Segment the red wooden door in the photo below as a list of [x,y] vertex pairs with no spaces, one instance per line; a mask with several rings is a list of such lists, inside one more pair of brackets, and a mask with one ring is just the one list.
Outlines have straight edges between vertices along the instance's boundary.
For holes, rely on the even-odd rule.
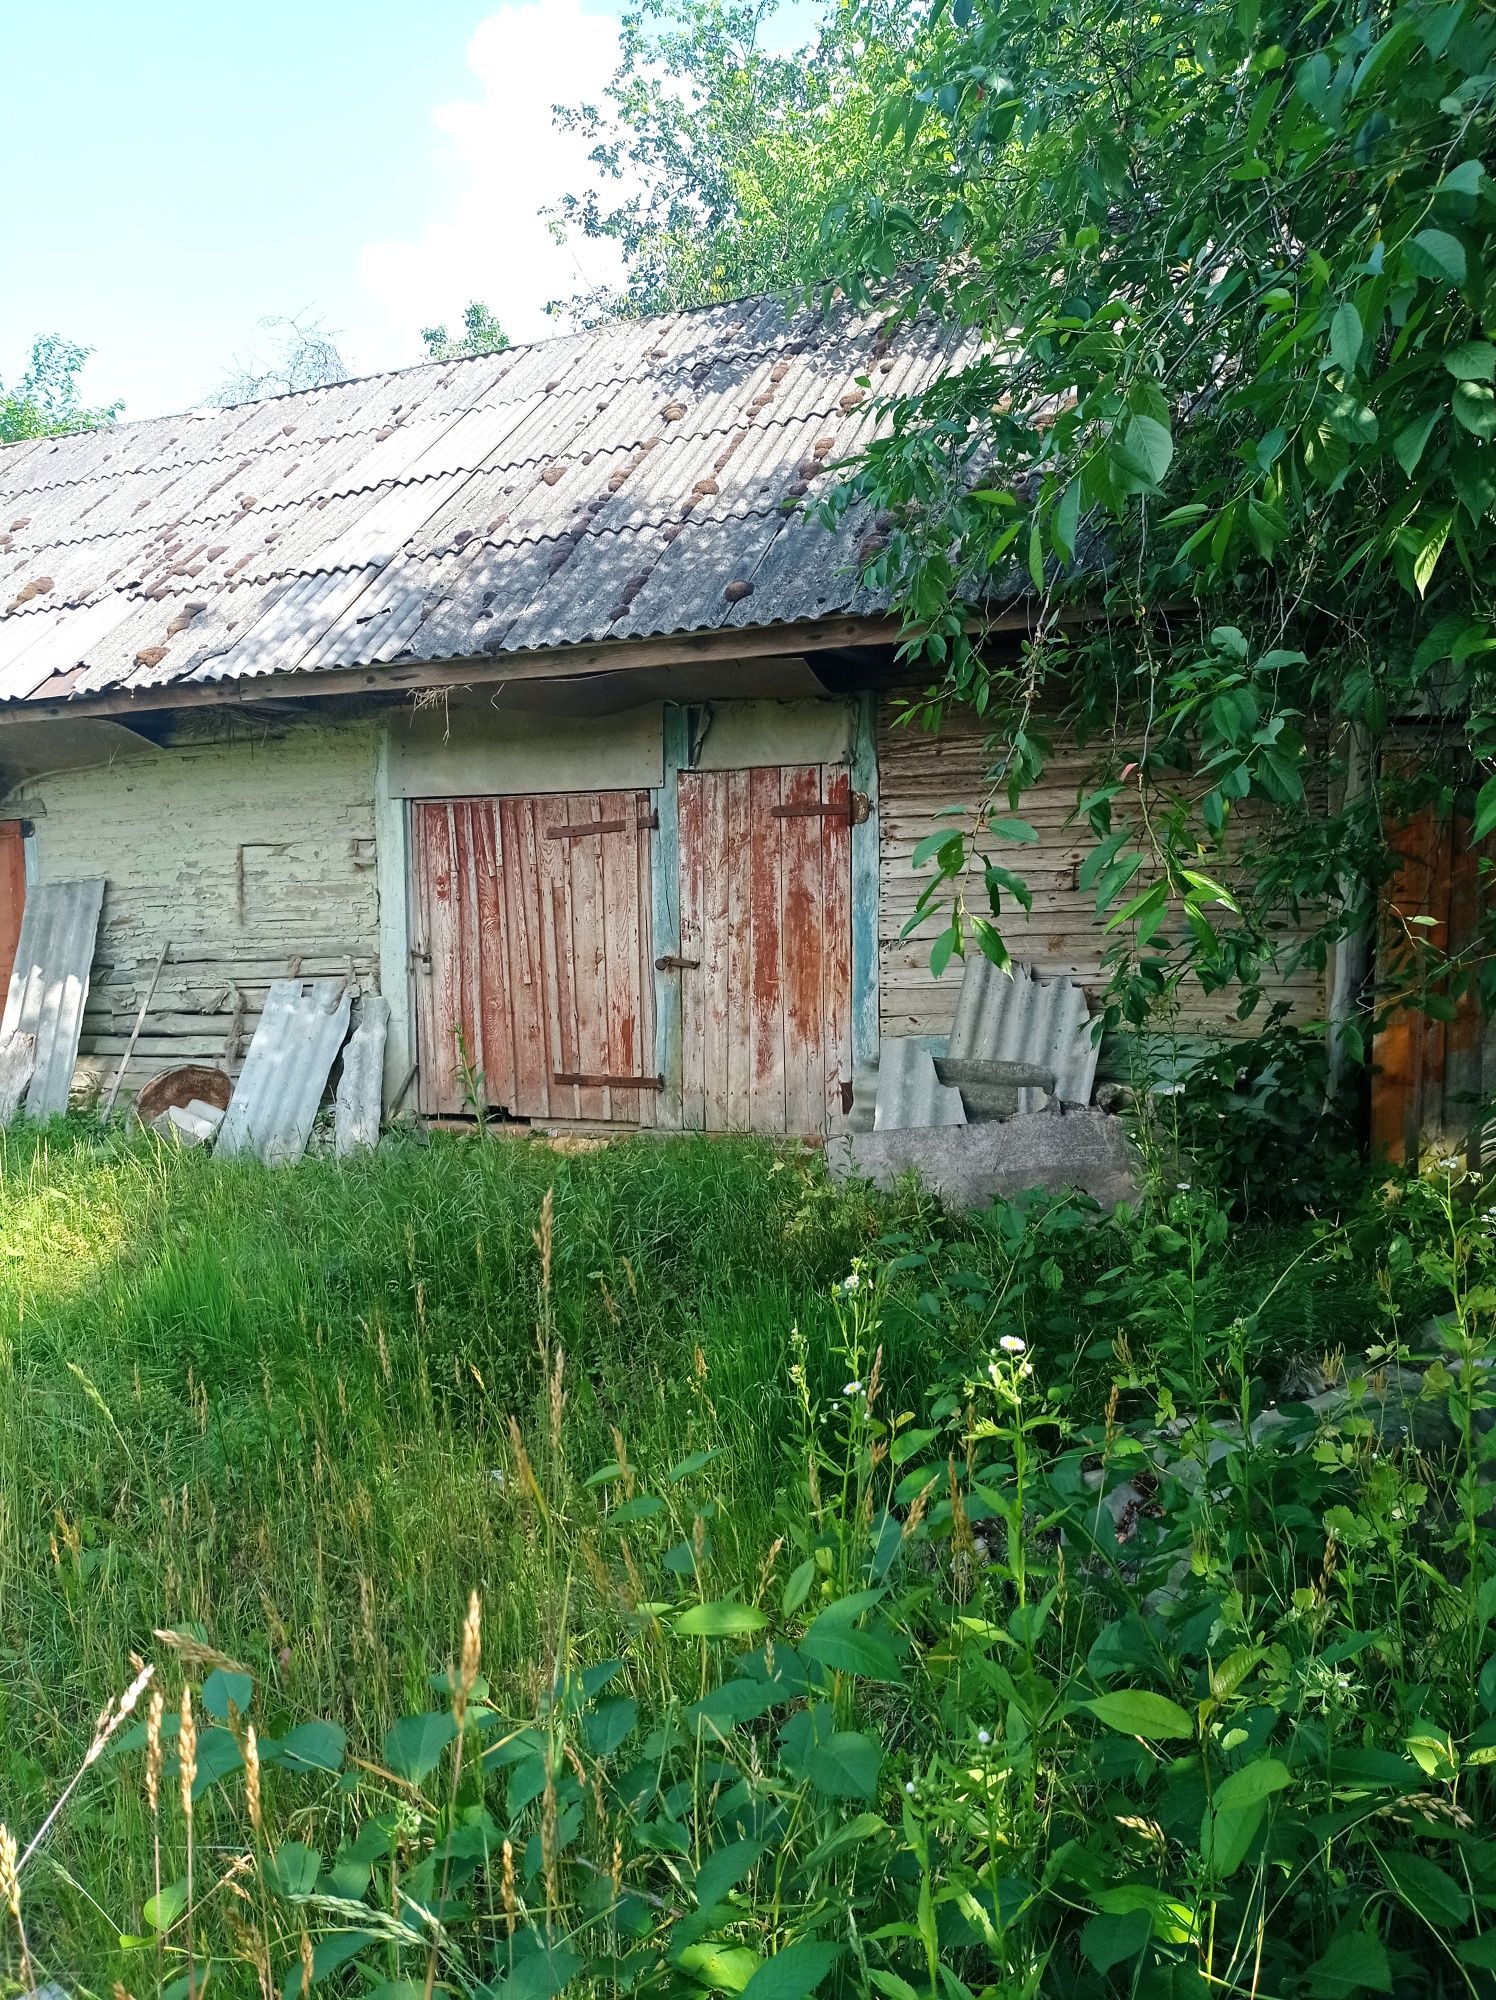
[[0,1009],[9,983],[18,944],[25,897],[24,837],[20,821],[0,821]]
[[649,1072],[654,1059],[649,930],[649,799],[643,792],[426,802],[412,806],[412,852],[417,960],[417,1018],[420,1105],[428,1115],[458,1115],[475,1110],[474,1076],[481,1073],[483,1102],[516,1117],[654,1124],[660,1079]]
[[850,791],[845,768],[808,766],[681,774],[679,779],[682,993],[682,1124],[687,1128],[819,1135],[840,1122],[851,1081],[851,986]]

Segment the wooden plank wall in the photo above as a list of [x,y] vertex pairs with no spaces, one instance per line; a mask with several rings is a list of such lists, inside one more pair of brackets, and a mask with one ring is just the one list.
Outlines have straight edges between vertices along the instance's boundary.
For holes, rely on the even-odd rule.
[[[911,859],[919,840],[938,827],[958,822],[940,817],[942,807],[978,805],[988,794],[986,776],[991,760],[982,723],[968,710],[949,712],[938,734],[895,723],[901,707],[897,697],[884,696],[879,713],[880,863],[879,910],[880,1028],[884,1036],[945,1035],[952,1026],[961,975],[959,960],[938,980],[930,972],[928,952],[939,927],[933,921],[904,941],[900,935],[930,870],[916,876]],[[1004,934],[1014,960],[1026,960],[1042,974],[1073,977],[1093,996],[1107,983],[1102,961],[1108,942],[1095,915],[1094,895],[1077,887],[1076,874],[1091,845],[1087,831],[1065,824],[1088,777],[1089,754],[1059,746],[1040,786],[1025,793],[1019,812],[1041,834],[1038,847],[1011,845],[1011,865],[1033,891],[1033,915],[1004,906]],[[1176,1025],[1182,1030],[1249,1033],[1256,1022],[1237,1023],[1233,991],[1206,997],[1195,987]],[[1290,1000],[1293,1020],[1323,1019],[1325,1005],[1324,978],[1307,969],[1277,983],[1272,994]],[[970,885],[971,907],[986,912],[985,894],[979,874]]]
[[190,1060],[222,1063],[235,1073],[273,979],[349,972],[367,987],[378,986],[378,919],[373,820],[375,740],[368,724],[340,728],[300,725],[150,752],[127,761],[26,781],[6,804],[33,821],[37,878],[45,882],[101,874],[107,883],[77,1081],[84,1090],[113,1075],[163,940],[174,946],[125,1081],[128,1092],[159,1071]]

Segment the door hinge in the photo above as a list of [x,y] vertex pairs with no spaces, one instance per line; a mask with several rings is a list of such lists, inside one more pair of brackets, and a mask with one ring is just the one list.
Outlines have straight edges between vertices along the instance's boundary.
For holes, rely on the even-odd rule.
[[655,969],[660,971],[700,969],[701,960],[688,958],[675,954],[668,954],[657,958],[654,962]]
[[854,824],[866,824],[870,815],[870,801],[867,795],[853,792],[846,802],[813,802],[772,806],[768,810],[768,816],[781,819],[802,818],[827,818]]
[[553,1072],[553,1083],[560,1086],[594,1089],[616,1089],[650,1091],[664,1091],[664,1076],[634,1076],[610,1074],[590,1074]]
[[642,830],[658,830],[658,813],[652,811],[645,816],[635,819],[621,819],[559,824],[544,829],[546,839],[559,840]]
[[431,964],[431,958],[429,952],[412,946],[407,952],[408,969],[413,971],[420,967],[429,972]]

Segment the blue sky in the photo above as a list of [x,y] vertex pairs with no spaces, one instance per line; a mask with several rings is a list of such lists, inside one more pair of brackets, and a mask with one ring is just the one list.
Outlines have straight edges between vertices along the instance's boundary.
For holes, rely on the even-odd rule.
[[[10,13],[5,32],[6,104],[0,127],[0,183],[8,190],[9,246],[0,309],[0,381],[14,378],[36,333],[56,331],[95,348],[84,386],[94,401],[124,397],[128,417],[192,406],[268,340],[258,325],[268,315],[318,314],[358,373],[419,360],[419,329],[481,296],[519,339],[546,332],[545,301],[609,274],[605,245],[553,246],[536,211],[582,178],[582,148],[552,128],[550,104],[596,94],[614,64],[617,7],[585,0],[265,0],[235,8],[167,0],[55,0]],[[792,0],[775,38],[805,28],[811,0]]]

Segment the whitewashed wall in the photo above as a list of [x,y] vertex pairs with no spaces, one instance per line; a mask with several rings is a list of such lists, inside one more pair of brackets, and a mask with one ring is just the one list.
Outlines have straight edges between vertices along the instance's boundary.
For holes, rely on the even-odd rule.
[[376,732],[370,721],[335,727],[297,725],[252,729],[238,718],[228,739],[146,751],[122,762],[26,780],[9,795],[5,808],[31,818],[33,879],[42,882],[102,875],[107,884],[82,1048],[79,1084],[113,1074],[163,941],[173,946],[125,1085],[133,1091],[148,1076],[180,1062],[205,1061],[236,1069],[273,978],[350,971],[364,986],[378,985],[379,917],[375,843]]

